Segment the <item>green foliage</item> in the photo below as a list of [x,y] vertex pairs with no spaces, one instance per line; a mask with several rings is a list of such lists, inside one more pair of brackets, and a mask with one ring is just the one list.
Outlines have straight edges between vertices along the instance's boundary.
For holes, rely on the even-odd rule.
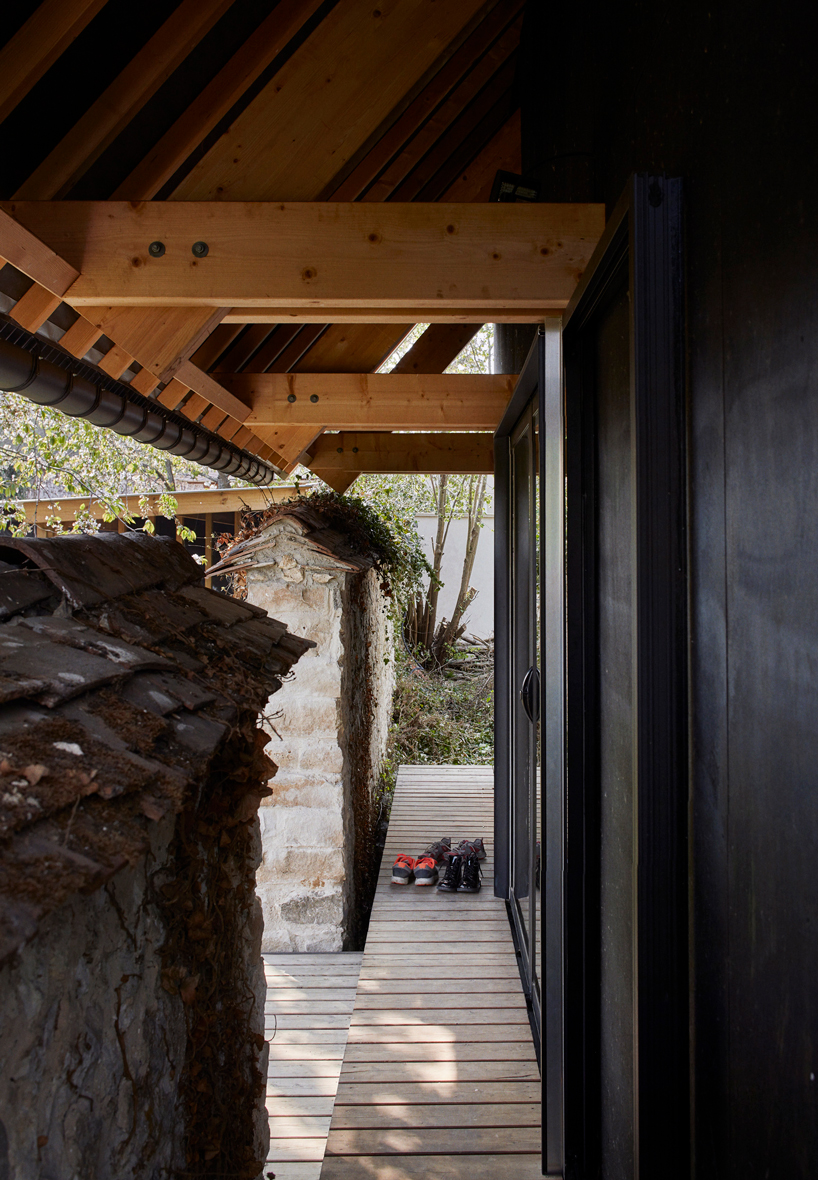
[[329,526],[342,531],[353,548],[372,557],[384,581],[385,593],[391,598],[395,612],[399,614],[403,611],[410,596],[416,591],[422,577],[431,571],[423,553],[414,520],[394,508],[386,497],[382,503],[369,503],[360,497],[341,495],[331,490],[312,493],[305,502],[319,510]]
[[[160,494],[159,506],[149,512],[173,518],[177,507],[173,492],[177,479],[201,479],[203,468],[82,420],[62,414],[58,410],[36,406],[20,395],[0,394],[0,528],[8,528],[17,536],[29,531],[19,500],[32,499],[43,502],[37,523],[61,532],[59,496],[86,497],[102,506],[104,521],[120,519],[131,525],[135,518],[126,509],[124,496],[140,495],[140,512],[148,516],[147,494]],[[76,532],[93,531],[97,526],[88,507],[82,506],[72,530]],[[143,527],[149,533],[154,529],[149,520]]]
[[397,649],[396,676],[385,779],[387,789],[398,765],[423,763],[465,765],[491,765],[493,761],[493,678],[453,680],[440,672],[424,673],[407,652]]

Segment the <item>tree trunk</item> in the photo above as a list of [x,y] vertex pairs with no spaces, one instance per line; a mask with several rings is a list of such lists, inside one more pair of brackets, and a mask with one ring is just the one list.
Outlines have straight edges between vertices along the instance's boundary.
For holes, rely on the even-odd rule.
[[423,646],[429,650],[435,633],[438,597],[441,584],[440,577],[444,548],[448,530],[448,523],[446,519],[447,489],[448,475],[441,475],[439,479],[437,501],[437,527],[433,553],[433,573],[428,590],[423,633],[421,639]]
[[462,616],[477,592],[470,591],[470,582],[473,570],[485,506],[486,474],[478,477],[471,477],[471,485],[469,489],[468,518],[468,534],[460,586],[453,614],[435,645],[440,658],[445,658],[445,648],[452,643],[456,637]]

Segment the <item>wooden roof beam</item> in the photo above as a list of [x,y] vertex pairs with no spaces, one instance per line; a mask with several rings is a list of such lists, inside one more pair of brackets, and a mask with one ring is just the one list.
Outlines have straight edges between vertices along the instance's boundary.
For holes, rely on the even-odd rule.
[[390,371],[393,373],[442,373],[477,333],[480,329],[480,325],[470,324],[450,324],[446,325],[431,325],[426,330]]
[[174,191],[173,199],[206,201],[221,196],[226,200],[310,200],[319,195],[403,99],[484,8],[485,0],[395,0],[375,6],[370,0],[344,0],[329,11],[305,41],[236,118]]
[[333,325],[358,325],[399,324],[405,326],[402,335],[398,333],[389,354],[417,323],[426,323],[434,325],[502,323],[539,323],[550,314],[561,315],[564,304],[556,300],[551,300],[543,306],[519,307],[511,303],[504,307],[486,305],[433,307],[426,306],[402,307],[387,307],[367,305],[358,307],[276,308],[269,309],[247,306],[232,307],[225,314],[222,322],[232,325],[261,324],[325,324],[328,320]]
[[[66,295],[71,306],[252,307],[293,311],[298,309],[403,311],[404,322],[448,309],[460,312],[480,310],[485,322],[502,313],[561,308],[567,304],[604,228],[603,204],[342,203],[150,202],[7,202],[1,208],[81,273]],[[206,257],[191,256],[195,241],[208,245]],[[148,246],[158,240],[166,248],[160,257],[151,256]]]
[[113,199],[150,200],[173,175],[315,12],[324,0],[280,0],[274,10],[217,74],[114,193]]
[[224,385],[249,408],[244,424],[256,430],[266,427],[282,430],[300,427],[347,430],[495,430],[511,396],[515,377],[503,375],[333,374],[290,373],[220,375]]
[[[263,488],[217,489],[178,491],[173,493],[178,505],[177,519],[190,515],[240,511],[244,506],[256,512],[274,502],[287,499],[295,493],[295,486],[276,484]],[[96,519],[102,521],[107,506],[86,495],[81,497],[56,496],[51,500],[27,500],[17,501],[25,511],[27,523],[32,524],[37,519],[42,522],[46,515],[58,515],[63,522],[72,522],[86,510]],[[137,516],[142,516],[139,495],[122,496],[126,510]],[[160,495],[148,493],[149,515],[157,515],[160,507]]]
[[0,123],[7,117],[104,6],[105,0],[44,0],[0,52]]
[[87,171],[229,8],[233,0],[183,0],[166,21],[49,154],[15,194],[16,199],[48,200],[65,195]]
[[[322,195],[333,200],[358,200],[373,181],[377,181],[375,194],[367,193],[366,200],[384,199],[404,177],[405,172],[390,184],[387,175],[393,173],[395,156],[401,160],[408,149],[412,152],[410,167],[421,157],[429,141],[429,134],[439,130],[452,117],[450,103],[455,102],[458,111],[474,94],[468,87],[476,85],[477,90],[486,79],[482,71],[498,62],[498,51],[495,42],[523,8],[522,0],[501,0],[441,68],[401,114],[384,131],[351,172],[338,184],[331,183]],[[500,46],[499,61],[504,57],[504,46]],[[513,40],[514,46],[519,39],[519,27]]]
[[345,432],[321,435],[304,458],[304,463],[312,469],[321,471],[321,478],[327,479],[323,472],[399,474],[493,474],[493,433],[437,433],[431,434],[364,432]]

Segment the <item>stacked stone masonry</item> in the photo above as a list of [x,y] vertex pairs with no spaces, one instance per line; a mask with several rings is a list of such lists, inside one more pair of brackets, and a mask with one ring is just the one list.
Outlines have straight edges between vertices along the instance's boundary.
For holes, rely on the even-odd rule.
[[263,858],[257,877],[264,918],[263,952],[323,952],[350,949],[356,941],[356,897],[365,892],[377,818],[376,790],[387,739],[394,671],[391,661],[391,628],[379,574],[367,560],[355,556],[323,531],[318,542],[314,524],[296,516],[283,516],[261,529],[246,570],[247,600],[280,618],[294,635],[307,636],[317,644],[299,663],[298,677],[284,684],[265,723],[273,737],[268,751],[279,768],[260,811]]

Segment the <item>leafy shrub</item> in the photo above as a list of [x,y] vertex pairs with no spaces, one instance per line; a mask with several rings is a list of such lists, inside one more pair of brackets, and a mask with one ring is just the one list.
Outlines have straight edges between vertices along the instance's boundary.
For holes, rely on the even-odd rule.
[[396,679],[387,755],[382,775],[382,789],[385,796],[391,796],[398,765],[405,764],[490,765],[494,762],[493,679],[491,674],[473,679],[450,679],[444,670],[425,672],[406,651],[396,645]]

